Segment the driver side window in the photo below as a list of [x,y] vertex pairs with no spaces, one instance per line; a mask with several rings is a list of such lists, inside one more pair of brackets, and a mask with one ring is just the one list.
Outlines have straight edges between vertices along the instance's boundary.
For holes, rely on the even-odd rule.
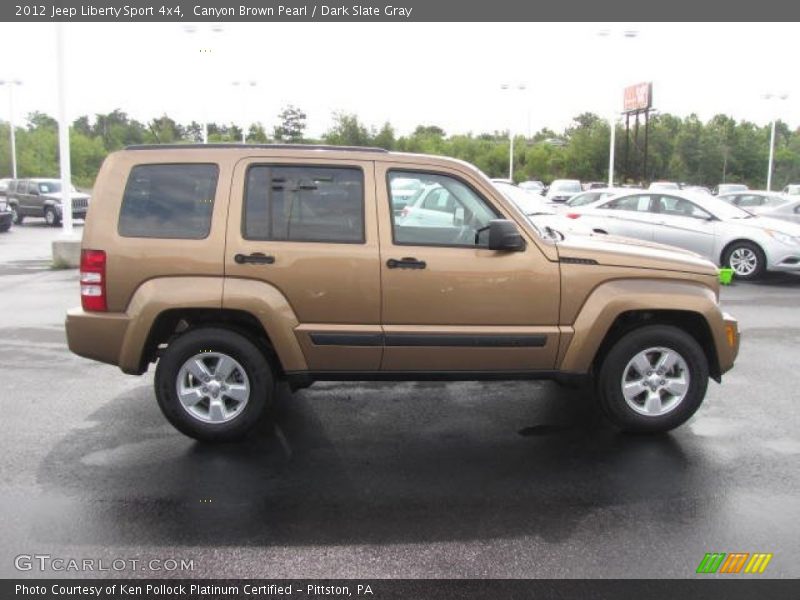
[[392,211],[394,244],[411,245],[484,247],[488,246],[488,232],[484,231],[491,220],[499,218],[497,212],[469,186],[456,178],[445,175],[421,172],[390,171],[388,175],[389,196],[391,207],[400,203],[399,196],[407,193],[409,179],[415,183],[411,187],[417,190],[398,215]]

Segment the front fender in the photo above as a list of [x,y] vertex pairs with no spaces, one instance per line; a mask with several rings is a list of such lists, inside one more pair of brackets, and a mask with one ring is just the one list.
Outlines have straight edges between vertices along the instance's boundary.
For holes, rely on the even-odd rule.
[[698,282],[674,280],[634,279],[622,279],[601,284],[593,290],[580,310],[571,328],[564,327],[564,342],[560,352],[560,370],[571,373],[589,373],[598,350],[615,321],[621,314],[632,311],[651,311],[664,310],[696,313],[706,321],[713,339],[720,373],[727,371],[733,364],[738,346],[733,347],[728,343],[726,333],[726,321],[717,303],[714,290]]

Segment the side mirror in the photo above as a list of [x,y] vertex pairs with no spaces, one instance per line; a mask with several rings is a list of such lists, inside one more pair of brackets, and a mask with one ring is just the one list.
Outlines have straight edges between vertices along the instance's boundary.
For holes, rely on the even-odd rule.
[[498,219],[490,221],[489,226],[489,234],[488,247],[491,250],[506,251],[522,251],[525,247],[525,242],[514,223],[508,220]]

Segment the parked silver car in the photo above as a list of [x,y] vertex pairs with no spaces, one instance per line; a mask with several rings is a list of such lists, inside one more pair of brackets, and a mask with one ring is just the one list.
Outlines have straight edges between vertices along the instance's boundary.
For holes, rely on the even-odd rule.
[[766,211],[771,210],[788,202],[789,198],[782,195],[776,192],[772,192],[748,190],[743,192],[720,194],[719,198],[734,205],[744,209],[754,214],[762,214]]
[[626,193],[573,209],[567,216],[584,222],[595,232],[625,236],[684,248],[710,259],[719,265],[731,267],[738,278],[746,280],[756,279],[766,271],[800,271],[800,225],[755,215],[721,200],[704,194],[641,191]]
[[[759,216],[783,220],[800,224],[800,196],[786,196],[780,198],[784,201],[775,205],[771,205],[761,206],[753,211]],[[747,210],[753,210],[748,207]]]

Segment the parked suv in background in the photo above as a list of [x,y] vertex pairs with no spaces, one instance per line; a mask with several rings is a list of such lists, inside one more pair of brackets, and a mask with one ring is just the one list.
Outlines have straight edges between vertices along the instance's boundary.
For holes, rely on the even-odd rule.
[[[27,217],[43,217],[48,225],[55,226],[60,224],[62,217],[62,206],[61,181],[57,179],[32,178],[14,180],[9,184],[8,194],[9,204],[15,216],[15,222],[19,224]],[[71,191],[72,215],[74,219],[85,219],[90,201],[90,195],[79,192],[73,186]]]
[[9,209],[6,195],[9,179],[0,179],[0,232],[7,232],[11,227],[13,216],[13,212]]
[[[125,373],[142,374],[156,361],[155,394],[165,417],[184,434],[206,441],[242,438],[265,414],[278,378],[297,389],[319,381],[364,380],[486,380],[551,378],[562,382],[593,381],[599,402],[612,421],[626,430],[667,431],[686,421],[701,406],[709,376],[717,380],[733,366],[739,343],[737,322],[720,311],[717,267],[695,254],[652,244],[567,234],[542,235],[477,168],[457,160],[373,149],[211,144],[130,148],[107,156],[98,176],[94,192],[103,199],[90,211],[83,231],[80,282],[82,307],[69,311],[66,321],[69,348],[79,355],[119,366]],[[395,180],[413,180],[438,198],[411,223],[395,214]]]

